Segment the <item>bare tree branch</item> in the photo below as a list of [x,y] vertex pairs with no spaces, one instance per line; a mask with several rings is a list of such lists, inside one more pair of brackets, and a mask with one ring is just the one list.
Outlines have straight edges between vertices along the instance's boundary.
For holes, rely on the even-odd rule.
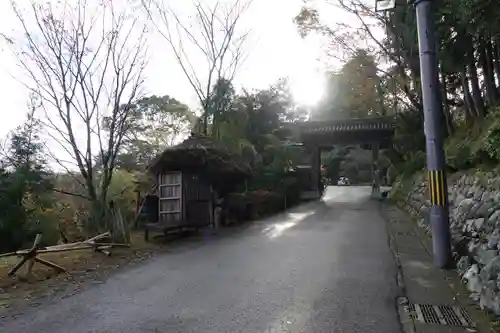
[[[44,113],[43,122],[49,136],[74,160],[91,201],[105,202],[109,185],[112,178],[116,156],[121,148],[122,140],[129,129],[127,119],[131,116],[130,105],[139,96],[146,62],[145,53],[145,26],[139,26],[136,19],[116,10],[111,2],[102,3],[92,7],[84,0],[71,1],[65,0],[52,5],[48,4],[41,5],[32,0],[28,14],[23,13],[19,7],[11,0],[13,10],[23,34],[23,40],[14,43],[20,66],[28,78],[22,81],[29,89],[40,97],[42,109]],[[96,180],[95,163],[96,155],[101,161],[99,181]],[[51,155],[64,168],[70,171],[64,159]],[[105,118],[111,122],[107,132],[100,128]]]
[[[244,59],[243,51],[249,32],[240,33],[236,31],[242,16],[250,6],[252,0],[236,0],[231,6],[225,5],[218,1],[211,7],[198,0],[192,0],[194,10],[195,26],[185,21],[171,8],[161,0],[140,0],[151,22],[168,44],[188,81],[193,89],[204,112],[204,130],[207,134],[209,101],[213,93],[213,85],[223,78],[231,83]],[[206,62],[204,70],[201,70],[192,62],[201,58],[194,55],[189,46],[198,51]]]
[[60,189],[53,188],[52,191],[54,192],[63,194],[77,197],[82,198],[88,200],[90,200],[91,199],[87,196],[76,193],[70,192]]
[[[376,12],[365,0],[325,0],[325,3],[337,8],[352,16],[348,23],[337,23],[333,26],[324,24],[320,21],[319,13],[313,8],[305,7],[294,20],[299,26],[299,30],[303,36],[310,30],[317,31],[332,40],[331,46],[337,49],[342,56],[330,53],[329,55],[345,61],[342,57],[350,58],[361,46],[360,42],[368,44],[362,47],[386,59],[386,65],[393,64],[397,70],[393,73],[385,72],[386,78],[397,77],[404,79],[398,81],[398,89],[405,97],[395,96],[393,97],[410,103],[415,109],[421,110],[420,90],[408,85],[411,80],[406,80],[410,75],[415,76],[419,71],[418,64],[408,63],[407,60],[412,58],[410,54],[402,54],[391,49],[390,43],[399,44],[403,38],[400,32],[395,29],[389,17],[384,13]],[[377,29],[385,28],[387,33],[380,36],[375,33]],[[378,69],[384,73],[383,69]]]

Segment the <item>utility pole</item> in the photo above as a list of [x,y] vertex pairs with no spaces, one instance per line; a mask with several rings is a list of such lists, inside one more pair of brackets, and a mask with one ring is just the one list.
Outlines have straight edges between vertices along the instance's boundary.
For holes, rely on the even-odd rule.
[[440,91],[439,74],[434,23],[433,8],[434,0],[415,0],[413,4],[415,6],[417,23],[419,49],[420,53],[420,65],[424,120],[424,128],[426,140],[426,148],[429,192],[431,201],[430,218],[432,229],[434,263],[441,268],[447,268],[451,262],[451,239],[449,227],[449,211],[447,181],[445,171],[445,158],[443,146],[442,120],[442,103]]
[[[449,227],[449,212],[447,183],[445,171],[445,159],[443,146],[442,119],[442,105],[439,80],[439,73],[433,11],[434,0],[408,0],[408,3],[414,5],[416,13],[420,59],[420,65],[424,120],[424,129],[426,140],[426,148],[429,192],[431,204],[429,216],[432,228],[434,263],[440,268],[448,268],[451,263],[451,239]],[[381,11],[392,10],[395,6],[395,0],[376,0],[376,10]]]

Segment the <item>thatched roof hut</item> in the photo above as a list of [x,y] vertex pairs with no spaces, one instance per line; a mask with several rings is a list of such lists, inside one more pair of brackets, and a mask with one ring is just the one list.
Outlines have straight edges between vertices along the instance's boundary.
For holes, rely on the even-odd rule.
[[252,170],[249,164],[244,161],[239,155],[231,152],[221,144],[206,136],[198,134],[192,133],[190,137],[178,145],[166,148],[149,166],[149,170],[155,173],[159,173],[169,171],[182,171],[194,173],[209,179],[214,182],[223,181],[233,181],[244,180],[252,175]]
[[145,225],[146,238],[149,230],[158,228],[164,231],[174,229],[199,228],[204,227],[213,223],[214,194],[218,195],[230,191],[252,175],[252,168],[238,155],[230,152],[227,148],[208,137],[201,135],[193,134],[179,145],[169,147],[156,157],[147,169],[156,175],[156,193],[158,200],[158,216],[157,221]]

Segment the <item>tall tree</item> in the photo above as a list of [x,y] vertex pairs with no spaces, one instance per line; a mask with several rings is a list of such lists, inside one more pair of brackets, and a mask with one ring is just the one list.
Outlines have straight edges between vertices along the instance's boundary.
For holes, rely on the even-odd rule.
[[381,81],[378,75],[378,70],[376,62],[373,56],[364,49],[358,49],[355,54],[342,68],[340,72],[341,81],[340,82],[340,93],[343,95],[341,108],[349,111],[351,117],[356,118],[360,118],[368,116],[379,116],[385,113],[380,88]]
[[[44,146],[40,137],[40,122],[32,115],[37,107],[36,100],[32,97],[29,104],[30,110],[24,123],[13,131],[9,137],[7,148],[3,157],[5,168],[0,168],[0,250],[16,250],[32,238],[34,234],[40,232],[44,233],[44,241],[51,242],[58,240],[58,234],[54,232],[45,235],[49,225],[54,226],[53,222],[44,218],[43,211],[52,207],[54,203],[51,197],[51,192],[53,185],[50,178],[50,174],[45,157]],[[55,235],[56,239],[50,237]]]
[[[315,7],[305,6],[294,19],[300,31],[303,35],[313,32],[322,34],[330,41],[327,45],[328,55],[335,57],[345,62],[349,59],[354,57],[360,48],[365,48],[375,57],[385,61],[379,63],[392,65],[395,70],[387,71],[385,66],[377,66],[377,73],[396,84],[392,92],[400,104],[409,105],[417,110],[421,110],[420,90],[418,85],[419,69],[418,50],[416,40],[416,26],[413,11],[408,10],[407,6],[398,6],[396,11],[390,17],[374,11],[373,6],[361,0],[323,0],[325,4],[341,10],[351,19],[334,22],[332,25],[323,20],[319,11]],[[392,22],[393,17],[405,22],[403,25]]]
[[[55,4],[39,4],[32,0],[27,14],[12,2],[15,15],[18,19],[23,38],[15,43],[21,67],[25,70],[27,87],[39,97],[44,114],[43,124],[48,133],[71,158],[71,163],[75,164],[84,181],[80,183],[86,190],[93,207],[94,217],[89,225],[92,230],[98,229],[103,219],[109,185],[112,178],[116,157],[122,146],[123,140],[129,129],[128,120],[132,114],[131,104],[140,94],[140,87],[143,81],[144,57],[144,28],[124,12],[119,12],[110,1],[92,6],[84,0],[72,1],[60,1]],[[95,176],[94,162],[96,155],[100,162],[100,177]],[[68,162],[52,154],[62,167],[68,168]],[[106,116],[109,125],[106,131],[101,127]]]
[[327,92],[314,111],[312,115],[314,119],[325,120],[352,118],[361,118],[371,116],[378,116],[386,114],[386,110],[382,88],[382,80],[378,73],[377,64],[373,56],[364,49],[358,49],[354,54],[342,67],[337,73],[331,73],[327,85]]
[[[434,18],[437,34],[441,91],[443,104],[442,127],[445,134],[453,134],[456,121],[466,120],[468,126],[481,124],[491,109],[499,104],[499,86],[500,70],[499,39],[500,33],[497,22],[498,6],[487,0],[444,0],[435,6]],[[352,19],[332,24],[324,20],[318,7],[306,6],[298,13],[295,20],[302,34],[314,32],[324,35],[330,41],[328,50],[330,55],[344,55],[351,56],[360,45],[369,45],[373,55],[380,59],[378,69],[385,98],[385,110],[396,109],[400,112],[418,111],[421,118],[423,109],[421,94],[420,71],[415,12],[399,1],[394,10],[384,13],[375,12],[372,5],[362,0],[324,0],[323,3],[344,11]]]
[[[193,113],[189,110],[188,106],[167,95],[163,96],[152,95],[133,102],[130,106],[132,114],[128,120],[128,131],[124,137],[122,147],[116,158],[116,163],[117,167],[131,170],[144,170],[145,166],[158,154],[168,146],[178,143],[182,137],[188,134],[190,125],[194,117]],[[105,129],[110,125],[110,119],[105,118]]]

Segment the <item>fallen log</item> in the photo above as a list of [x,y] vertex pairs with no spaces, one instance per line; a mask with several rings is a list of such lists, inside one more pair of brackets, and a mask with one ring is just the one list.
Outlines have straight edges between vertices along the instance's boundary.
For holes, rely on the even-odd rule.
[[121,247],[125,247],[129,248],[130,246],[130,244],[114,243],[95,243],[96,245],[100,246],[104,246]]
[[0,258],[3,257],[14,256],[18,253],[14,252],[7,252],[9,253],[4,253],[0,254]]
[[[46,247],[41,247],[40,246],[39,251],[46,250],[48,251],[42,253],[51,252],[57,252],[55,251],[57,250],[61,250],[64,251],[73,249],[83,245],[89,246],[91,247],[97,240],[101,240],[101,239],[110,237],[110,233],[106,231],[106,233],[101,234],[88,239],[84,241],[72,243],[55,245]],[[30,250],[21,250],[14,252],[15,254],[20,255],[24,255]],[[62,251],[56,251],[60,253]]]

